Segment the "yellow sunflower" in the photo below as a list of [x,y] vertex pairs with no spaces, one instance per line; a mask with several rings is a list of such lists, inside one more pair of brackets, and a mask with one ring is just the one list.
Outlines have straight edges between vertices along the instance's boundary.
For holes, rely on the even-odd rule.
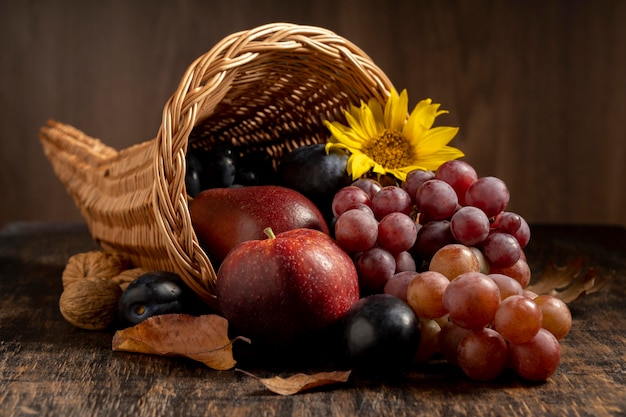
[[347,149],[351,154],[347,164],[347,171],[355,180],[371,170],[380,175],[389,174],[404,182],[408,173],[414,169],[435,170],[444,162],[465,156],[459,149],[447,145],[458,132],[458,128],[446,126],[432,127],[436,117],[447,112],[439,109],[440,104],[432,103],[431,98],[420,101],[408,116],[408,94],[404,89],[399,96],[393,88],[384,108],[377,99],[370,99],[367,104],[362,101],[360,107],[352,106],[350,111],[344,111],[349,127],[337,122],[324,121],[332,135],[326,146],[327,153],[333,148]]

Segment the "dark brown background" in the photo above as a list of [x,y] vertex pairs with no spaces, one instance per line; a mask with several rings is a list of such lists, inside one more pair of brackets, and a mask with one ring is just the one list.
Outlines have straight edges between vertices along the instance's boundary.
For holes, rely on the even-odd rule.
[[509,209],[523,214],[530,222],[607,223],[626,225],[626,80],[626,1],[489,1],[355,0],[309,1],[235,0],[47,1],[0,1],[0,193],[0,224],[22,220],[70,221],[81,218],[44,157],[36,133],[49,117],[68,123],[118,149],[154,138],[160,124],[161,110],[189,64],[230,33],[271,22],[284,21],[322,26],[333,30],[363,48],[386,73],[398,89],[408,88],[411,105],[429,96],[451,112],[439,122],[462,127],[453,144],[463,150],[480,175],[495,175],[506,181],[513,195]]

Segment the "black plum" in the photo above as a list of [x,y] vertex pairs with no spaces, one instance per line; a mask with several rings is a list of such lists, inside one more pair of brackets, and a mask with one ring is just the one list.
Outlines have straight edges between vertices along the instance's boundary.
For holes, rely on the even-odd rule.
[[229,187],[234,183],[236,175],[237,158],[235,150],[231,145],[224,143],[214,145],[209,151],[199,151],[197,155],[202,165],[202,177],[204,189],[213,188]]
[[208,312],[208,308],[184,282],[179,275],[165,271],[152,271],[138,277],[126,288],[119,301],[118,316],[121,327],[128,327],[133,326],[155,315],[179,313],[196,315]]
[[203,182],[201,177],[203,172],[202,165],[200,161],[196,156],[192,155],[187,155],[187,168],[185,180],[186,188],[187,192],[189,196],[194,197],[201,192],[204,188]]
[[339,150],[332,150],[327,155],[324,144],[314,144],[299,147],[290,152],[280,164],[278,168],[278,178],[281,185],[294,189],[307,197],[318,207],[329,224],[333,216],[331,206],[333,197],[338,190],[345,186],[350,185],[352,181],[346,170],[347,161],[349,156],[346,152]]
[[267,151],[258,150],[249,152],[240,157],[237,163],[237,167],[235,180],[235,184],[245,186],[274,184],[276,174],[271,156],[269,155]]
[[214,145],[210,150],[198,148],[189,150],[186,159],[187,163],[186,182],[187,192],[191,197],[195,197],[200,191],[211,188],[223,188],[228,187],[234,184],[236,176],[237,164],[237,156],[232,146],[224,143]]
[[394,373],[407,369],[419,346],[420,340],[420,321],[408,304],[396,297],[388,294],[376,294],[362,298],[352,306],[344,318],[343,323],[343,343],[346,360],[358,371],[385,373]]

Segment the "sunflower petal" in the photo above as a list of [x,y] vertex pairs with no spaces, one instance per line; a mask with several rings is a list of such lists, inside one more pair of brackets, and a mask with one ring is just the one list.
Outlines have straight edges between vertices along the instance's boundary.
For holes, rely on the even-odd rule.
[[437,151],[449,143],[456,135],[459,129],[455,127],[441,126],[443,127],[437,127],[429,130],[424,134],[419,142],[415,144],[416,153],[422,158],[423,156]]
[[327,142],[325,146],[325,151],[328,155],[333,149],[345,150],[350,151],[350,147],[342,143]]
[[439,114],[445,113],[448,111],[442,111],[438,112],[438,109],[441,105],[437,103],[432,103],[432,101],[429,97],[429,99],[425,99],[419,102],[414,109],[411,114],[415,114],[419,119],[424,129],[430,129],[434,123],[435,119]]
[[396,169],[386,170],[386,174],[391,175],[401,181],[405,181],[408,173],[411,171],[407,169],[403,167],[404,168]]
[[356,133],[353,129],[344,126],[337,122],[330,123],[325,120],[325,124],[330,131],[332,136],[330,141],[334,143],[341,143],[350,149],[361,149],[362,141],[360,137]]
[[403,90],[399,96],[393,88],[391,91],[391,95],[386,104],[384,112],[384,117],[385,126],[390,130],[398,132],[402,132],[404,126],[407,119],[408,105],[408,94],[406,90]]
[[384,129],[384,124],[382,123],[382,119],[377,118],[376,114],[377,114],[380,108],[380,104],[376,101],[371,100],[369,106],[364,105],[361,109],[361,122],[363,129],[366,133],[366,136],[362,139],[367,140],[379,136]]
[[368,102],[368,106],[371,110],[373,115],[379,122],[384,123],[384,113],[382,104],[375,98],[371,98]]
[[405,125],[402,130],[402,135],[407,138],[413,142],[419,141],[423,134],[427,131],[426,122],[423,116],[423,112],[419,112],[414,110],[409,116]]
[[361,142],[367,138],[368,134],[362,123],[362,116],[360,115],[355,117],[353,114],[347,113],[345,115],[348,123],[352,132],[353,137],[361,139],[359,141]]
[[448,146],[445,146],[436,152],[426,155],[420,156],[420,165],[423,165],[423,169],[435,171],[437,168],[445,162],[465,156],[463,152],[456,148]]
[[372,136],[377,136],[385,130],[384,113],[383,108],[380,102],[376,98],[371,98],[369,102],[369,108],[371,111],[372,122],[376,125],[376,133]]
[[362,153],[358,152],[352,154],[349,158],[347,162],[347,172],[351,175],[353,180],[355,180],[363,175],[369,171],[374,165],[374,161],[366,155]]
[[407,174],[412,171],[415,170],[428,170],[424,165],[420,164],[413,164],[415,165],[411,165],[404,167],[402,167],[401,170],[407,173]]

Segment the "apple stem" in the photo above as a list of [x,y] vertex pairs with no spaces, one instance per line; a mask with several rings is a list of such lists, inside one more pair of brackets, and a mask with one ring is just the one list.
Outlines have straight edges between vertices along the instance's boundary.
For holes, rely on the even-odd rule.
[[271,227],[268,227],[264,229],[264,233],[271,239],[275,239],[276,237]]

